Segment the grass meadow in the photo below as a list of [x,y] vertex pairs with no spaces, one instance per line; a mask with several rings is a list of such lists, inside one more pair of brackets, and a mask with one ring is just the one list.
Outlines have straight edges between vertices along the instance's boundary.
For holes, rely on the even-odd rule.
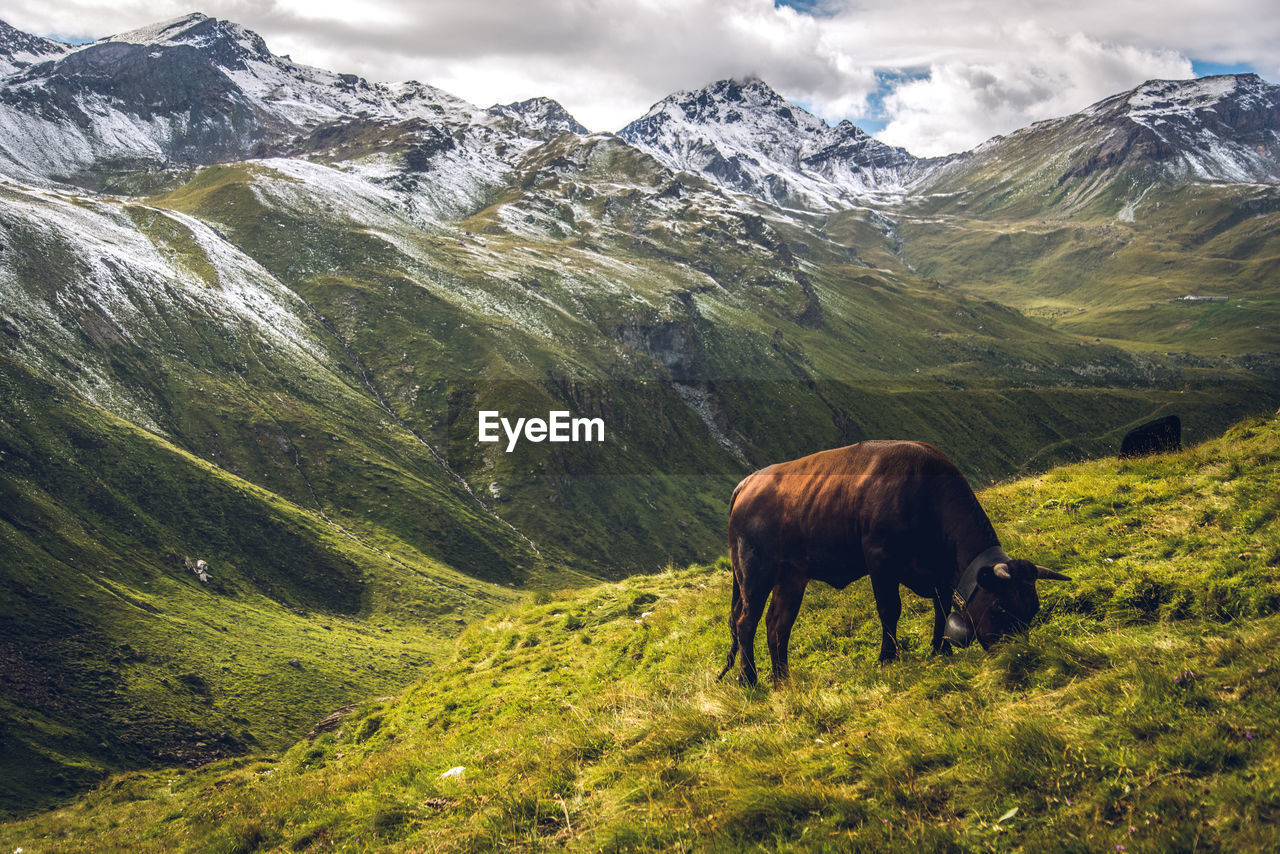
[[380,851],[459,852],[495,850],[668,851],[1260,851],[1280,848],[1280,421],[1257,417],[1202,445],[1158,458],[1089,461],[990,488],[980,495],[1010,553],[1065,571],[1073,582],[1042,585],[1042,611],[1029,634],[986,654],[974,647],[946,658],[928,655],[929,603],[907,595],[900,635],[906,653],[897,664],[877,665],[878,624],[865,580],[841,592],[811,585],[792,640],[793,679],[786,685],[751,688],[714,680],[728,646],[729,570],[725,559],[610,584],[536,595],[468,626],[449,661],[423,669],[422,680],[399,696],[366,701],[331,728],[280,753],[225,760],[196,769],[165,769],[119,775],[68,806],[0,826],[0,851]]

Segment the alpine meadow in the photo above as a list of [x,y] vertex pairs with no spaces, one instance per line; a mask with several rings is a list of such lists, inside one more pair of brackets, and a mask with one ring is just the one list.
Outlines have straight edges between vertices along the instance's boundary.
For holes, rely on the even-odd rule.
[[[198,13],[79,45],[0,26],[0,851],[479,851],[483,850],[1258,851],[1280,846],[1280,88],[1251,73],[1153,81],[949,156],[919,158],[844,121],[833,126],[750,75],[673,93],[616,133],[591,132],[548,97],[480,108],[421,81],[387,84],[296,63],[241,25]],[[883,640],[871,583],[810,584],[790,639],[790,679],[720,680],[738,600],[726,537],[734,485],[762,467],[874,438],[931,443],[963,472],[1009,553],[1070,577],[1042,585],[1028,632],[931,655],[929,599],[903,595],[895,662],[877,662]],[[1144,456],[1117,456],[1126,433],[1176,414],[1182,440]]]

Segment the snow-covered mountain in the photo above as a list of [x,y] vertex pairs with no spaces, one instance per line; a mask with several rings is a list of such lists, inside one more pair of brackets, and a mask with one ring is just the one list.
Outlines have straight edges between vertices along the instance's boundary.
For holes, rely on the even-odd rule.
[[1161,163],[1172,172],[1196,180],[1235,182],[1280,180],[1280,87],[1270,85],[1254,74],[1212,76],[1193,80],[1154,80],[1096,104],[1080,114],[1085,121],[1097,121],[1115,130],[1093,160],[1080,166],[1082,173],[1110,166],[1133,156],[1144,156]]
[[[0,172],[25,182],[67,182],[92,188],[117,187],[120,176],[262,157],[303,157],[348,170],[423,198],[415,207],[430,217],[464,214],[507,182],[524,154],[563,134],[585,134],[587,130],[556,102],[544,97],[483,109],[422,82],[386,84],[298,64],[271,53],[260,36],[235,23],[197,13],[75,47],[21,32],[0,21]],[[985,180],[1049,188],[1103,171],[1201,181],[1280,181],[1280,89],[1250,74],[1188,81],[1152,81],[1064,118],[1041,122],[956,157],[927,161],[877,141],[847,121],[832,127],[756,79],[726,80],[666,97],[617,135],[673,170],[695,173],[715,184],[782,207],[822,210],[895,203],[921,191],[973,198]]]
[[1131,209],[1152,187],[1199,183],[1275,183],[1280,180],[1280,89],[1249,73],[1184,80],[1152,80],[1065,117],[1043,121],[990,141],[935,168],[917,188],[920,197],[975,210],[991,208],[1076,208],[1097,202],[1126,211],[1121,218],[1132,216]]
[[552,99],[544,97],[536,97],[522,101],[504,105],[495,105],[489,108],[489,113],[509,117],[522,123],[529,129],[543,131],[548,140],[565,133],[585,135],[590,132],[582,125],[561,105]]
[[33,35],[17,29],[0,20],[0,75],[7,75],[35,63],[41,62],[61,54],[71,49],[70,45]]
[[[417,81],[388,85],[302,65],[271,53],[261,37],[237,24],[195,13],[175,20],[124,33],[55,54],[51,60],[21,68],[0,81],[0,170],[24,180],[59,180],[96,187],[111,172],[220,162],[282,153],[305,154],[327,140],[316,131],[332,124],[400,124],[401,149],[417,152],[410,171],[446,175],[462,198],[474,197],[500,181],[518,155],[553,134],[548,127],[577,125],[563,108],[546,98],[500,111],[486,110]],[[385,176],[405,168],[401,157],[374,158],[363,167]],[[11,37],[12,44],[40,44]]]
[[721,80],[697,90],[676,92],[654,105],[647,114],[619,131],[621,137],[674,169],[698,173],[721,185],[784,206],[825,209],[900,196],[921,170],[920,161],[904,150],[882,144],[845,120],[834,127],[783,98],[759,78]]

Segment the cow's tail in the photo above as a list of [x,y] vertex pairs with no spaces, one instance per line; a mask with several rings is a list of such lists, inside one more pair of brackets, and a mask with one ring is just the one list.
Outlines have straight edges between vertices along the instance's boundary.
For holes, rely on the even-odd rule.
[[731,610],[729,620],[729,627],[731,638],[731,646],[724,667],[719,674],[716,681],[720,681],[733,666],[735,662],[739,648],[736,625],[741,608],[741,592],[736,569],[736,560],[734,560],[735,568],[733,580]]
[[[731,532],[729,540],[729,547],[733,578],[731,606],[729,621],[729,628],[731,639],[731,645],[724,667],[717,677],[716,681],[721,681],[734,664],[739,650],[739,644],[737,632],[737,623],[742,609],[742,596],[739,578],[740,558],[737,539],[733,537]],[[731,498],[730,509],[730,516],[732,516],[733,505],[746,479],[735,488]]]

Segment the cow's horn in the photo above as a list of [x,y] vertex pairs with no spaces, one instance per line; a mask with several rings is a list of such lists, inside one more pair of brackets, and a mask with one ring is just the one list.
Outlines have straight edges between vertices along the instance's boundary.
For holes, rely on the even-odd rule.
[[1040,565],[1036,565],[1037,574],[1037,578],[1043,580],[1057,580],[1068,581],[1072,580],[1070,577]]
[[994,565],[993,570],[995,576],[1004,580],[1011,580],[1012,577],[1007,563],[1002,562]]

